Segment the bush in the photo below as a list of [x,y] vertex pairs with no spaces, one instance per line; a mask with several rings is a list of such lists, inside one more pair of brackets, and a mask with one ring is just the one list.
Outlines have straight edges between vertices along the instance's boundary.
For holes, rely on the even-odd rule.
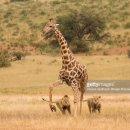
[[54,6],[60,4],[61,2],[56,0],[54,1],[52,1],[52,5]]
[[130,22],[129,22],[125,24],[124,27],[126,29],[130,29]]
[[7,67],[11,65],[9,59],[10,59],[10,55],[8,51],[6,50],[0,50],[0,67]]
[[17,52],[13,52],[13,54],[12,55],[14,60],[21,60],[24,56],[25,58],[26,54],[22,52],[18,51]]
[[128,50],[127,55],[128,53],[128,58],[130,58],[130,50]]
[[53,42],[53,40],[49,43],[39,42],[39,44],[34,44],[33,46],[39,50],[41,54],[48,53],[54,54],[55,52],[55,54],[60,52],[58,51],[60,51],[58,42],[54,40]]
[[104,38],[104,34],[105,26],[106,28],[105,22],[102,18],[97,15],[92,14],[88,12],[80,11],[81,12],[71,11],[72,12],[68,15],[61,16],[57,17],[57,23],[61,25],[59,27],[64,36],[67,40],[69,44],[69,45],[74,52],[84,52],[89,50],[88,45],[90,43],[95,41],[100,40]]
[[106,44],[110,45],[114,44],[114,41],[112,39],[108,39],[106,42]]
[[81,52],[88,52],[90,50],[88,44],[86,42],[77,40],[74,40],[70,45],[71,49],[74,53]]
[[109,26],[113,29],[116,29],[120,27],[121,26],[117,23],[113,23]]

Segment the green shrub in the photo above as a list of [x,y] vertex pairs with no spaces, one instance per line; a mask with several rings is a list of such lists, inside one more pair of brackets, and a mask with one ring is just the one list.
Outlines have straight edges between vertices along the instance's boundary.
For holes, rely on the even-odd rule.
[[86,11],[82,11],[78,12],[72,10],[70,14],[66,15],[60,16],[57,17],[57,23],[61,24],[60,25],[59,27],[64,36],[67,40],[72,50],[76,52],[84,52],[89,50],[87,45],[86,44],[96,41],[101,40],[104,38],[105,38],[104,29],[105,31],[106,26],[105,22],[103,18],[96,15],[91,12],[92,13]]
[[58,42],[54,40],[54,41],[49,42],[51,43],[44,43],[42,42],[38,44],[34,44],[34,48],[35,46],[41,53],[42,54],[47,53],[51,53],[51,54],[55,53],[59,53],[59,49],[60,51],[59,47],[56,47],[60,45],[58,45],[59,43]]
[[8,51],[6,50],[0,50],[0,67],[7,67],[11,65],[9,59],[10,59],[10,55]]
[[128,53],[128,58],[130,58],[130,50],[128,50],[127,55]]
[[57,0],[53,1],[52,0],[52,5],[55,5],[53,6],[60,4],[61,2]]
[[12,55],[15,60],[20,60],[26,56],[26,54],[20,51],[16,51],[18,52],[13,52],[13,54]]
[[120,27],[120,25],[116,23],[113,23],[109,26],[113,29],[116,29]]
[[10,17],[12,15],[12,11],[11,13],[12,10],[8,10],[10,11],[6,11],[3,17],[5,18],[5,19]]
[[126,29],[130,29],[130,22],[129,22],[125,24],[124,27]]
[[74,40],[70,45],[71,49],[74,53],[81,52],[88,52],[90,50],[88,45],[89,44],[84,41]]
[[111,45],[114,43],[112,39],[108,39],[106,42],[106,44]]
[[128,38],[127,41],[128,45],[130,45],[130,38]]
[[9,23],[5,26],[8,27],[16,27],[18,25],[14,23]]

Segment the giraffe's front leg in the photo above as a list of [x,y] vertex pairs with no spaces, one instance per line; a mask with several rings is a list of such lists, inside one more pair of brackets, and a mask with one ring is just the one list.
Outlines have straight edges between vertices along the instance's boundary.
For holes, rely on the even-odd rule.
[[52,92],[54,87],[58,87],[58,86],[63,84],[64,83],[60,80],[57,81],[53,83],[49,86],[49,98],[50,104],[48,105],[52,106]]

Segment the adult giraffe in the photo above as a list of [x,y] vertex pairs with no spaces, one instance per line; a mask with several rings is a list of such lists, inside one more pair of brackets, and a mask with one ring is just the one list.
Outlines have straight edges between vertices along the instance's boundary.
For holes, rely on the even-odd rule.
[[88,79],[87,71],[86,70],[85,66],[80,64],[74,57],[68,46],[67,42],[60,31],[58,29],[56,24],[51,20],[49,20],[49,21],[43,28],[43,33],[44,35],[52,31],[55,33],[56,37],[57,38],[61,48],[62,62],[62,67],[59,73],[59,77],[57,81],[53,83],[49,86],[49,93],[50,105],[52,105],[52,92],[53,88],[63,84],[64,83],[65,83],[69,86],[71,86],[74,94],[74,100],[75,108],[74,113],[75,117],[77,114],[79,101],[80,103],[80,110],[79,112],[81,113],[82,106],[82,102],[84,93],[85,90],[84,90],[86,82]]

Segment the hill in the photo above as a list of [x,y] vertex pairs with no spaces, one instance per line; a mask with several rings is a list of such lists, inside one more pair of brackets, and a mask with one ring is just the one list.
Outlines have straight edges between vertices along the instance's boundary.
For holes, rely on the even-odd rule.
[[[77,10],[79,11],[83,9],[91,11],[96,14],[102,16],[105,20],[107,25],[107,29],[106,30],[110,33],[111,37],[111,38],[104,42],[98,42],[94,44],[91,45],[91,51],[95,51],[114,48],[119,47],[119,48],[123,47],[127,47],[130,46],[130,9],[130,1],[128,0],[115,0],[117,1],[109,0],[83,0],[81,1],[69,0],[23,0],[25,1],[18,0],[2,0],[0,3],[0,47],[7,47],[8,49],[12,49],[12,47],[24,48],[32,46],[38,49],[40,44],[45,44],[41,35],[42,25],[50,18],[54,18],[55,20],[57,16],[66,15],[72,11],[73,10]],[[46,47],[49,50],[46,46],[42,46],[42,48]]]

